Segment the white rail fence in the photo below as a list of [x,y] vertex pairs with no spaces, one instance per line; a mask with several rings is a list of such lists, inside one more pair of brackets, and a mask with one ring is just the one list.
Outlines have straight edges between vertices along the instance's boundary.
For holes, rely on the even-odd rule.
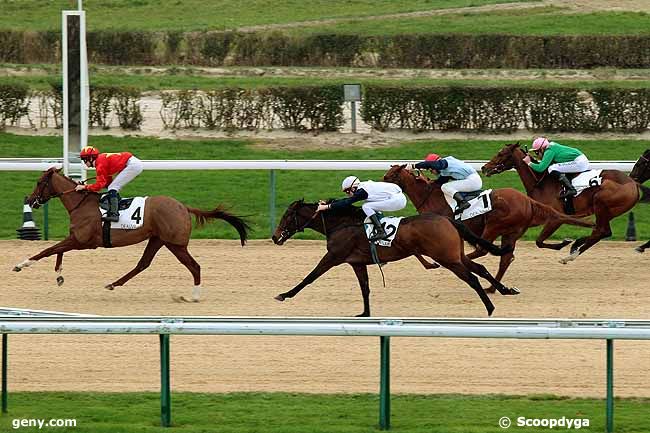
[[[352,172],[362,170],[369,170],[386,171],[393,165],[419,162],[419,160],[172,160],[143,160],[145,170],[269,170],[269,234],[274,232],[276,217],[276,170],[336,170]],[[45,159],[41,158],[0,158],[0,171],[43,171],[53,166],[60,168],[64,162],[62,158]],[[590,161],[593,169],[615,169],[630,172],[636,161]],[[487,161],[481,160],[468,160],[467,162],[476,169],[480,169]],[[49,228],[47,223],[44,232],[46,241],[49,236]],[[48,209],[46,205],[44,212],[46,216],[45,220],[49,222],[47,215]]]
[[650,320],[601,319],[596,320],[546,319],[448,319],[426,318],[292,318],[258,317],[132,317],[46,316],[36,317],[6,316],[0,318],[0,331],[3,335],[2,372],[2,411],[7,412],[7,366],[8,334],[158,334],[160,343],[161,387],[161,422],[163,426],[171,426],[170,343],[170,335],[260,335],[327,336],[371,336],[380,337],[380,395],[379,424],[381,429],[390,429],[390,337],[484,338],[541,339],[598,339],[606,341],[606,432],[612,432],[614,420],[613,369],[613,341],[617,339],[632,340],[650,340]]

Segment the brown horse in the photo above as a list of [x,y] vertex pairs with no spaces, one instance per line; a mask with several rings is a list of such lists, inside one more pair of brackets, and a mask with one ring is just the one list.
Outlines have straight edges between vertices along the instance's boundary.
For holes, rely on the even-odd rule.
[[[640,157],[635,164],[630,174],[630,178],[631,178],[638,183],[641,184],[650,179],[650,149],[647,149]],[[649,241],[635,248],[635,251],[642,253],[648,248],[650,247],[650,239]]]
[[[517,190],[511,188],[495,189],[491,192],[492,211],[464,221],[472,232],[490,242],[501,236],[501,246],[513,250],[500,258],[499,270],[495,277],[499,282],[514,259],[514,250],[517,240],[521,238],[528,228],[543,225],[543,229],[536,241],[538,247],[558,250],[571,243],[569,239],[556,244],[543,242],[548,238],[547,233],[552,233],[563,224],[569,224],[586,227],[594,227],[591,223],[562,214],[548,206],[533,200]],[[399,185],[415,206],[418,213],[431,212],[448,217],[453,217],[453,213],[445,199],[440,184],[406,170],[404,165],[394,165],[384,176],[384,180]],[[488,252],[480,248],[467,255],[471,260],[484,256]],[[494,292],[493,287],[487,290]]]
[[[579,217],[595,215],[596,219],[596,225],[590,236],[577,239],[571,247],[571,252],[569,256],[559,261],[565,264],[575,259],[581,254],[602,239],[611,236],[610,220],[630,210],[641,198],[641,202],[650,202],[650,189],[639,185],[623,173],[617,170],[603,170],[601,175],[603,179],[601,186],[587,189],[573,200],[575,215]],[[564,211],[563,204],[559,196],[561,187],[558,180],[550,176],[536,174],[523,160],[526,154],[520,147],[519,143],[506,145],[486,164],[482,167],[482,171],[487,177],[514,168],[519,175],[529,197],[548,205],[560,212]]]
[[[166,246],[191,273],[194,280],[192,301],[198,302],[200,295],[200,266],[187,250],[192,226],[190,214],[195,214],[198,226],[210,219],[222,219],[228,222],[238,231],[242,246],[246,243],[249,227],[245,221],[218,208],[209,211],[205,211],[187,207],[173,198],[162,196],[148,197],[145,203],[143,226],[133,230],[110,230],[112,247],[120,247],[135,244],[149,239],[143,255],[134,269],[119,279],[105,287],[111,290],[122,285],[148,267],[156,254],[162,246]],[[99,208],[99,194],[85,191],[79,192],[74,190],[77,182],[61,174],[59,169],[51,168],[42,174],[27,202],[33,207],[37,208],[52,198],[59,197],[70,216],[70,235],[62,241],[15,266],[13,270],[17,272],[43,258],[56,254],[57,258],[55,270],[60,273],[63,254],[71,250],[93,249],[103,246],[101,215]],[[57,281],[61,286],[63,279],[59,276]],[[186,301],[184,297],[174,299]]]
[[[364,310],[358,317],[370,316],[369,287],[367,266],[374,264],[370,247],[363,225],[365,215],[360,208],[352,207],[322,212],[316,212],[317,205],[298,200],[291,204],[283,216],[271,239],[279,246],[297,232],[309,228],[325,235],[327,239],[327,252],[315,268],[296,287],[275,297],[278,302],[293,297],[305,287],[333,267],[346,263],[351,265],[357,277],[363,298]],[[473,288],[482,300],[489,316],[495,308],[474,273],[490,281],[499,292],[504,295],[518,294],[519,290],[507,288],[493,278],[491,274],[481,265],[472,261],[465,256],[463,238],[474,245],[478,244],[493,254],[500,255],[508,252],[476,236],[461,223],[432,213],[404,218],[401,222],[397,233],[391,247],[377,246],[377,254],[379,261],[385,263],[399,260],[417,254],[430,257],[438,263],[451,271]]]

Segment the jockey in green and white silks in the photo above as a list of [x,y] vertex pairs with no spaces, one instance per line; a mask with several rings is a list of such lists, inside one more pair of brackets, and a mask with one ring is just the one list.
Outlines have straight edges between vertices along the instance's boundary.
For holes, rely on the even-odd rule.
[[576,191],[571,182],[567,177],[565,173],[581,173],[590,169],[590,164],[588,159],[580,150],[554,142],[550,142],[546,137],[539,137],[533,141],[532,150],[543,157],[539,163],[533,163],[528,155],[523,159],[534,171],[540,173],[546,170],[552,175],[556,177],[565,187],[565,192],[559,196],[562,198],[575,195]]
[[439,175],[435,182],[442,184],[441,189],[447,202],[452,210],[454,199],[457,204],[455,213],[460,213],[469,207],[470,205],[460,193],[476,191],[482,189],[482,179],[475,169],[470,165],[451,156],[443,158],[436,154],[428,154],[424,161],[413,165],[417,169],[428,169],[436,171]]
[[407,205],[407,200],[400,187],[396,184],[385,182],[375,182],[370,180],[361,182],[357,176],[348,176],[343,180],[341,188],[348,196],[347,198],[336,200],[328,204],[319,204],[317,211],[322,211],[349,206],[358,201],[364,201],[361,207],[364,212],[371,220],[375,227],[374,235],[370,237],[371,241],[382,239],[387,236],[382,226],[376,213],[378,211],[395,211],[403,209]]

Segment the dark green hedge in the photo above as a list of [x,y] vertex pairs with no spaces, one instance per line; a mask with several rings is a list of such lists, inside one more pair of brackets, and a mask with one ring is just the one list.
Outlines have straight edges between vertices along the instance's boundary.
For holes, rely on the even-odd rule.
[[449,131],[460,130],[494,132],[510,132],[522,128],[545,131],[603,132],[607,131],[638,132],[646,131],[650,125],[650,89],[597,89],[587,90],[563,89],[436,87],[424,88],[365,86],[361,115],[363,120],[374,128],[380,130],[395,129],[409,129],[415,132],[433,130]]
[[[203,66],[350,66],[417,68],[567,68],[574,69],[599,67],[650,68],[650,35],[630,36],[550,36],[430,34],[375,37],[341,34],[331,34],[300,36],[288,35],[280,31],[256,33],[190,32],[126,32],[101,31],[88,33],[87,40],[90,61],[95,63],[156,65],[179,64]],[[60,59],[59,36],[56,32],[34,32],[0,31],[0,63],[55,63]]]

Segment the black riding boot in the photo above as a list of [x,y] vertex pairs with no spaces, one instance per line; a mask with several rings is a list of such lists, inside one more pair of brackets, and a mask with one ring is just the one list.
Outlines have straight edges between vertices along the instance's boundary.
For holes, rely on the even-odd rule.
[[109,200],[109,208],[104,217],[104,220],[110,222],[117,222],[119,219],[118,205],[119,201],[118,192],[115,190],[108,190]]
[[374,214],[370,216],[370,218],[375,228],[374,232],[369,238],[370,241],[375,241],[379,240],[384,239],[387,235],[383,227],[380,222],[379,218],[377,214]]
[[456,192],[453,197],[456,201],[457,203],[457,207],[455,211],[454,210],[454,214],[460,214],[465,210],[469,208],[470,206],[469,202],[464,199],[461,194],[462,193]]
[[560,197],[561,198],[566,198],[571,196],[575,196],[577,192],[575,188],[573,186],[571,182],[564,173],[554,172],[560,182],[565,188],[564,192],[561,192]]

